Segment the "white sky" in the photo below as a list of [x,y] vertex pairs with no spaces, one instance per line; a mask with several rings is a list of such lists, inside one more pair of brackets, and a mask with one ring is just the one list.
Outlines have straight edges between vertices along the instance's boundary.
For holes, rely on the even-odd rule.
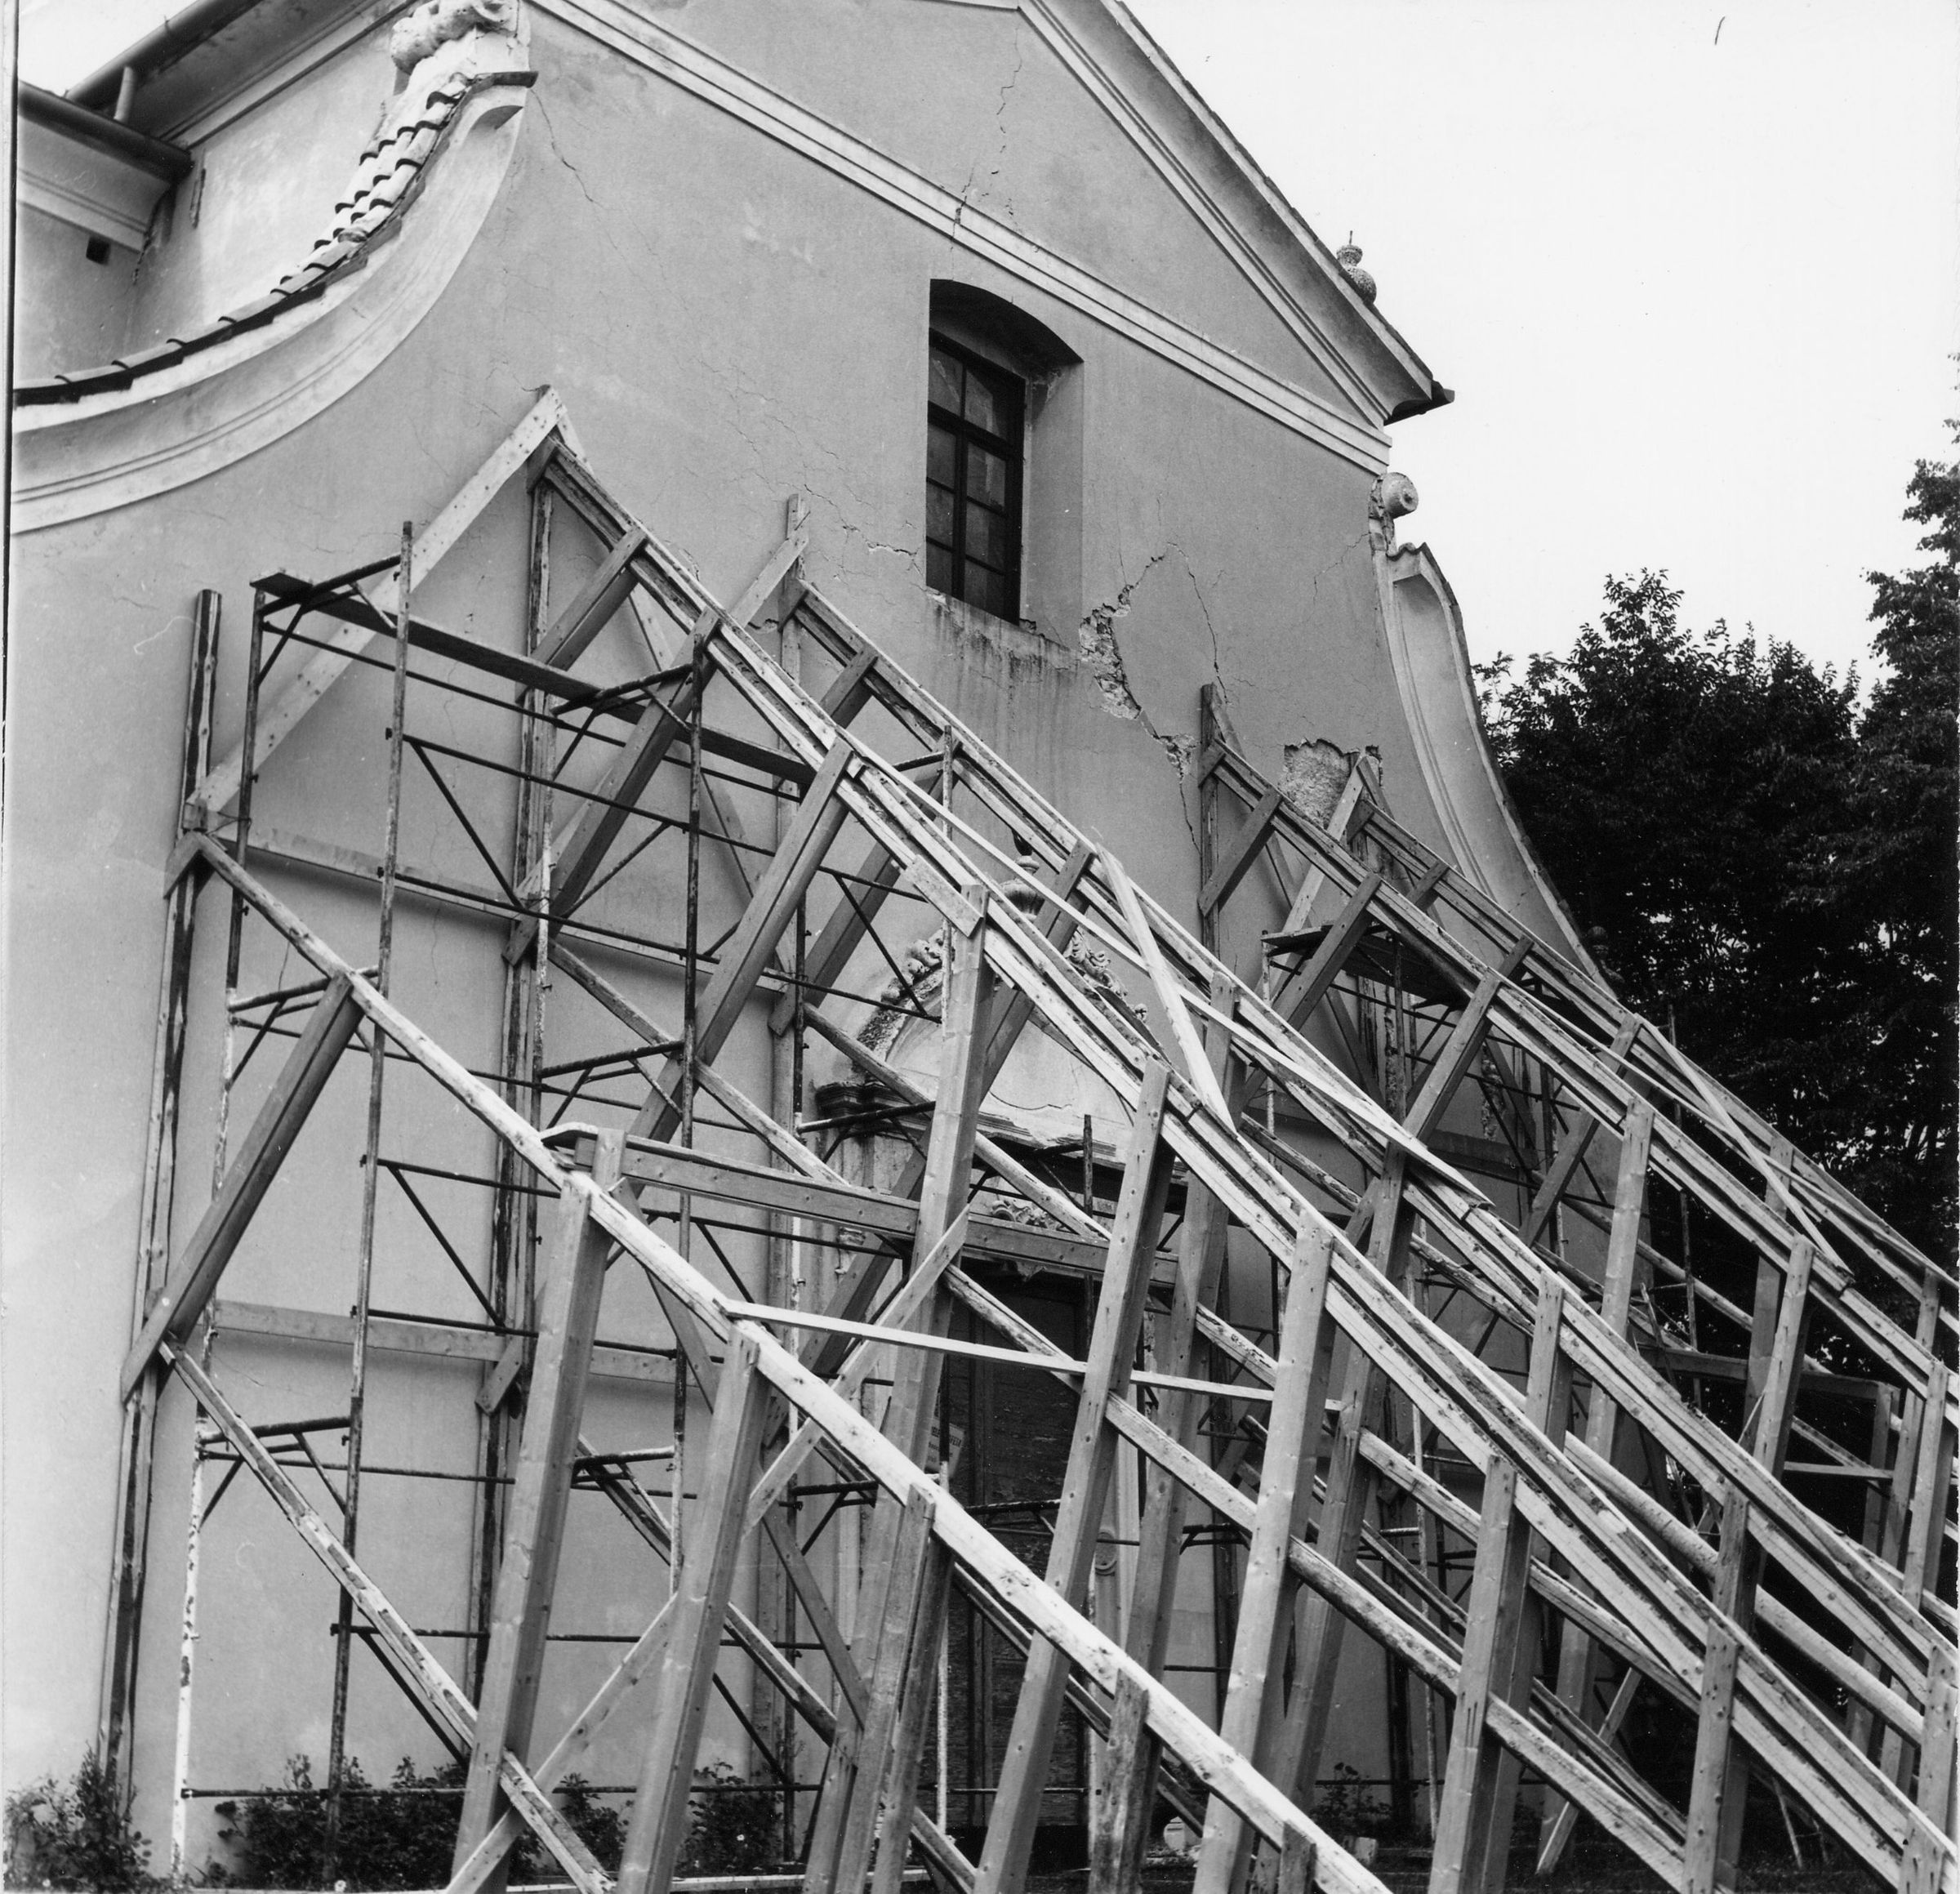
[[[1330,245],[1352,231],[1381,287],[1380,306],[1459,400],[1396,428],[1395,465],[1417,481],[1423,505],[1403,535],[1431,541],[1459,595],[1476,656],[1562,648],[1597,606],[1605,573],[1665,566],[1685,591],[1688,622],[1747,622],[1842,668],[1869,647],[1867,569],[1904,564],[1916,532],[1898,519],[1913,459],[1948,456],[1960,336],[1960,10],[1939,0],[1132,0],[1144,23]],[[114,56],[168,9],[154,0],[22,0],[21,61],[26,78],[60,90]]]

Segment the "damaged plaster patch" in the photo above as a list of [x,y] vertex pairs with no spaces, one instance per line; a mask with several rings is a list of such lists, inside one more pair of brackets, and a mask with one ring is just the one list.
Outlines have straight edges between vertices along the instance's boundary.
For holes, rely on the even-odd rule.
[[1189,733],[1159,730],[1130,687],[1115,627],[1117,620],[1129,614],[1131,599],[1152,570],[1169,555],[1161,551],[1152,557],[1135,578],[1123,586],[1113,599],[1094,606],[1078,626],[1077,645],[1080,661],[1095,681],[1105,712],[1122,721],[1138,723],[1169,756],[1182,782],[1198,749],[1196,738]]
[[1130,600],[1152,568],[1165,556],[1160,554],[1153,557],[1137,579],[1125,584],[1114,599],[1095,605],[1084,618],[1078,629],[1077,642],[1080,657],[1095,680],[1107,712],[1122,720],[1149,722],[1129,687],[1114,629],[1115,621],[1128,614]]
[[1352,755],[1327,739],[1317,738],[1285,746],[1279,787],[1316,823],[1325,824],[1346,783],[1353,760]]

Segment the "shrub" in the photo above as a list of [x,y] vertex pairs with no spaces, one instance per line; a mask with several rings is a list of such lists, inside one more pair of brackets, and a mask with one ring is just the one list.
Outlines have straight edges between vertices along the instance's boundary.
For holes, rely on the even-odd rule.
[[93,1749],[85,1753],[74,1776],[65,1787],[50,1776],[7,1796],[4,1807],[5,1845],[4,1877],[7,1886],[118,1891],[150,1888],[159,1885],[148,1871],[149,1843],[134,1828],[111,1773]]
[[[332,1879],[355,1890],[441,1887],[448,1883],[467,1767],[454,1761],[423,1774],[404,1757],[385,1789],[372,1790],[357,1758],[347,1760],[343,1802]],[[326,1861],[327,1798],[314,1785],[310,1758],[291,1758],[282,1785],[264,1795],[216,1807],[231,1824],[219,1834],[236,1846],[238,1864],[229,1872],[214,1866],[207,1880],[259,1887],[318,1888],[330,1884]],[[608,1870],[617,1870],[624,1841],[621,1812],[596,1798],[585,1779],[574,1774],[560,1785],[557,1798],[570,1825]],[[556,1878],[560,1870],[542,1845],[528,1839],[514,1860],[512,1879]]]
[[692,1819],[679,1870],[689,1875],[716,1875],[764,1871],[777,1865],[778,1805],[776,1796],[764,1785],[747,1782],[724,1761],[697,1769],[695,1780],[706,1793],[697,1793],[691,1799]]

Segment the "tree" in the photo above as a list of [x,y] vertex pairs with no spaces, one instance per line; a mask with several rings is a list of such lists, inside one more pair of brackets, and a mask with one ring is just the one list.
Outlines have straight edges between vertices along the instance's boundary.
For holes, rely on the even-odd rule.
[[1517,681],[1506,657],[1480,670],[1486,729],[1509,793],[1576,921],[1621,994],[1730,1085],[1932,1254],[1953,1254],[1956,974],[1956,713],[1960,711],[1960,468],[1922,461],[1909,486],[1907,517],[1933,528],[1921,542],[1936,563],[1895,577],[1872,574],[1880,679],[1860,713],[1855,673],[1841,680],[1786,644],[1681,625],[1681,595],[1660,572],[1606,581],[1601,618],[1582,629],[1569,657],[1533,657]]
[[1960,821],[1960,466],[1921,461],[1909,486],[1905,519],[1929,528],[1918,542],[1934,561],[1895,576],[1873,573],[1875,654],[1886,667],[1861,720],[1846,824],[1812,861],[1808,894],[1814,910],[1838,909],[1858,928],[1859,968],[1855,992],[1860,1067],[1846,1090],[1856,1105],[1832,1125],[1831,1148],[1848,1182],[1922,1247],[1950,1263],[1956,1252],[1956,1119],[1960,1116],[1960,867],[1956,860],[1956,828]]

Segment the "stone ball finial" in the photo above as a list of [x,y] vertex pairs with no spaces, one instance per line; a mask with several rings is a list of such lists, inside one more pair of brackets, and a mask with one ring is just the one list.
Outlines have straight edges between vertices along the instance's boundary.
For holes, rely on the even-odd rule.
[[1362,298],[1371,305],[1375,301],[1377,292],[1376,283],[1371,274],[1361,266],[1362,250],[1354,244],[1352,231],[1348,240],[1336,252],[1336,261]]
[[1416,510],[1419,503],[1419,497],[1414,484],[1406,475],[1392,471],[1383,475],[1378,484],[1378,502],[1382,517],[1391,520],[1407,515]]

